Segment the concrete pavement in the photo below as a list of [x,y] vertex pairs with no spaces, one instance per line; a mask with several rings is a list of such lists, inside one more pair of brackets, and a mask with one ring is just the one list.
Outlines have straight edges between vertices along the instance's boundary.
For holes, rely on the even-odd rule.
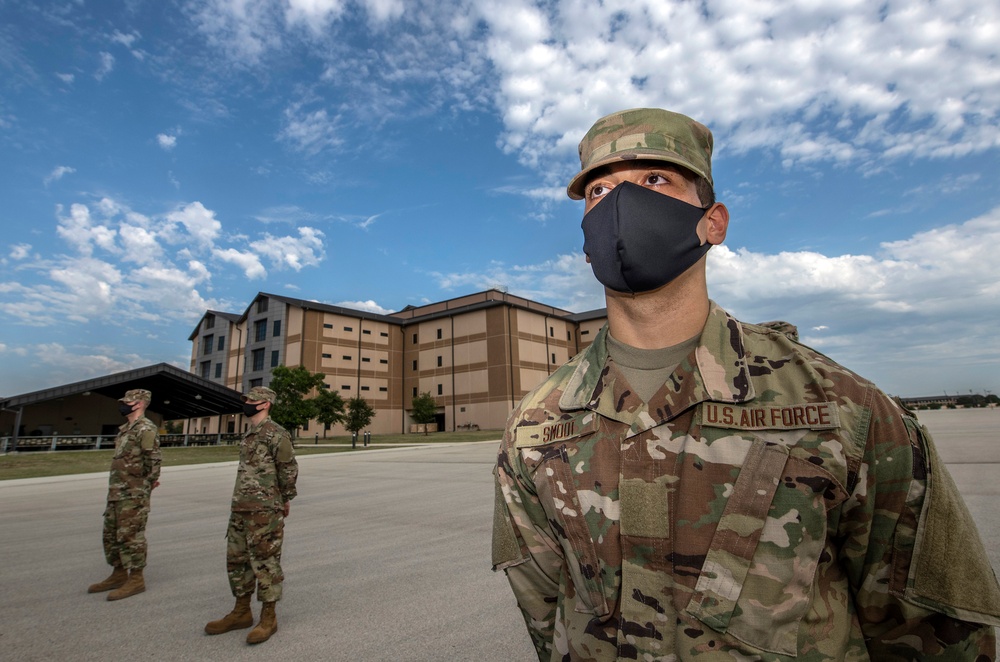
[[[87,595],[86,586],[108,574],[101,549],[101,521],[107,474],[0,482],[0,660],[252,660],[276,656],[289,660],[527,661],[534,655],[504,577],[488,570],[493,488],[491,474],[496,442],[301,456],[300,497],[293,502],[286,528],[285,598],[278,606],[279,632],[268,643],[250,648],[244,642],[246,630],[210,637],[201,632],[205,622],[222,616],[233,606],[225,574],[225,532],[235,467],[233,463],[166,468],[155,496],[147,530],[150,544],[146,594],[109,603],[103,595]],[[981,530],[995,567],[1000,568],[1000,479],[1000,410],[922,413]]]

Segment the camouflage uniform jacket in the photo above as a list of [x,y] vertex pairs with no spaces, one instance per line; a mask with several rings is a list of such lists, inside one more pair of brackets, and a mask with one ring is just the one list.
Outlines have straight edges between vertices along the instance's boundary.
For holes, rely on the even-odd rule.
[[295,498],[298,467],[289,433],[281,426],[268,417],[259,424],[251,427],[243,436],[240,449],[240,461],[232,501],[232,511],[241,512],[270,510],[281,511],[285,502]]
[[117,501],[125,499],[141,499],[149,497],[154,482],[160,477],[161,457],[157,426],[145,416],[140,416],[134,422],[121,425],[115,441],[115,452],[110,466],[108,501]]
[[507,574],[540,660],[990,660],[994,654],[994,629],[977,623],[1000,623],[1000,590],[978,533],[925,428],[870,383],[776,330],[738,322],[713,303],[700,343],[646,405],[632,393],[617,366],[607,358],[605,327],[587,348],[526,397],[510,416],[498,456],[492,563]]

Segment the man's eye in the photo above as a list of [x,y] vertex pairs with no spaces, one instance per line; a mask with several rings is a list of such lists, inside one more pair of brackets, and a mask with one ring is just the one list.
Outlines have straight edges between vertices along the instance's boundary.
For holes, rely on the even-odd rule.
[[650,186],[654,186],[663,184],[667,183],[666,178],[659,174],[649,174],[646,180],[646,184]]
[[589,190],[587,195],[588,199],[596,199],[602,197],[607,194],[611,189],[607,186],[600,184],[595,185]]

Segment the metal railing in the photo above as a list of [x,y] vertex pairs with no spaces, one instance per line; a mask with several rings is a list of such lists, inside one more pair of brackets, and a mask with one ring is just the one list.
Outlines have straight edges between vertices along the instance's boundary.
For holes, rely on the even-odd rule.
[[[46,435],[42,436],[20,436],[15,439],[9,436],[0,438],[0,453],[17,452],[71,450],[96,450],[113,448],[116,435]],[[233,433],[213,433],[211,434],[164,434],[159,437],[161,447],[182,446],[228,445],[240,442],[241,435]]]

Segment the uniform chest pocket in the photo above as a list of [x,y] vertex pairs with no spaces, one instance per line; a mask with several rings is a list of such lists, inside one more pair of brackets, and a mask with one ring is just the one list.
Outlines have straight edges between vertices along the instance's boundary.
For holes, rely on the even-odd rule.
[[758,649],[793,656],[797,655],[799,626],[810,606],[815,575],[826,540],[828,511],[847,498],[847,493],[833,476],[816,464],[789,455],[786,447],[758,439],[753,442],[715,532],[692,598],[686,611],[717,632],[725,633]]

